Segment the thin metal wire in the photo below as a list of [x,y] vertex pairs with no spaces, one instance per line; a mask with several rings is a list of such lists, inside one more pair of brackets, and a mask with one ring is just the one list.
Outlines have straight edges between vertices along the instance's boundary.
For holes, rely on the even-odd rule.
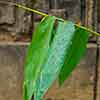
[[[0,1],[0,3],[13,5],[18,7],[21,8],[22,8],[29,11],[39,14],[43,16],[49,16],[49,15],[42,12],[38,11],[34,9],[29,8],[19,4],[11,2]],[[90,29],[85,27],[78,24],[76,24],[74,25],[82,29],[86,30],[91,33],[97,36],[100,36],[100,34]],[[64,21],[63,19],[56,17],[57,20]]]

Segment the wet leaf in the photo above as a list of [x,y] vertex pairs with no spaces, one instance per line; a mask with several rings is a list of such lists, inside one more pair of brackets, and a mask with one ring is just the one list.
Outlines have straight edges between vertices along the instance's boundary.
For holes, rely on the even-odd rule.
[[86,30],[80,28],[76,28],[76,30],[73,38],[71,42],[70,41],[71,44],[69,48],[66,52],[68,52],[65,59],[64,63],[59,76],[59,83],[61,86],[68,77],[69,75],[70,77],[71,72],[76,68],[76,64],[77,65],[84,54],[86,49],[86,45],[88,40],[89,34]]
[[39,78],[37,79],[36,86],[37,90],[34,95],[35,96],[35,100],[40,100],[42,99],[44,95],[56,79],[58,76],[62,66],[63,65],[66,53],[67,50],[70,44],[70,40],[71,41],[74,34],[75,29],[74,28],[74,24],[70,22],[58,22],[58,26],[52,42],[51,44],[51,48],[50,46],[48,57],[45,62],[42,68]]
[[88,40],[89,34],[86,30],[76,27],[75,28],[75,24],[69,21],[55,21],[56,18],[52,16],[49,16],[44,19],[41,22],[38,26],[33,36],[31,44],[29,47],[28,52],[26,57],[26,61],[24,71],[24,100],[31,100],[32,95],[34,94],[34,100],[41,100],[45,94],[51,86],[56,79],[59,78],[59,82],[61,86],[75,68],[77,64],[78,64],[86,49],[86,45]]
[[46,17],[38,26],[36,30],[32,39],[31,45],[29,46],[26,58],[24,70],[24,100],[31,100],[31,98],[35,90],[35,81],[39,75],[40,72],[43,64],[46,59],[49,47],[51,37],[54,24],[55,20],[55,17]]

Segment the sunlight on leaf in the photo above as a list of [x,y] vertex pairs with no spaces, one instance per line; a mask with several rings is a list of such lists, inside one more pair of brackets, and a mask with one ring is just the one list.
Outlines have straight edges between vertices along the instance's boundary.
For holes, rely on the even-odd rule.
[[70,22],[59,22],[58,25],[55,35],[50,48],[49,51],[48,57],[45,62],[40,74],[40,76],[37,80],[37,85],[36,83],[37,90],[35,96],[35,100],[41,100],[44,94],[45,94],[52,84],[56,79],[58,76],[62,66],[63,65],[66,53],[66,49],[67,50],[71,40],[74,34],[75,29],[74,28],[74,24]]
[[69,21],[61,21],[56,20],[56,17],[52,16],[48,16],[44,18],[38,26],[35,32],[34,32],[31,44],[29,47],[28,52],[26,57],[26,61],[24,69],[24,100],[31,100],[31,98],[34,94],[34,100],[41,100],[45,94],[52,85],[54,81],[58,78],[59,78],[59,82],[61,86],[75,68],[76,66],[79,62],[83,55],[86,48],[87,40],[88,42],[89,33],[85,30],[80,28],[76,28],[74,23],[73,23]]
[[71,45],[69,45],[69,50],[65,52],[68,52],[66,56],[65,61],[60,73],[59,78],[59,83],[61,86],[64,82],[75,68],[77,64],[78,64],[86,49],[86,45],[88,40],[89,34],[87,31],[79,28],[76,28],[76,30],[73,38],[71,42]]
[[26,57],[26,61],[24,69],[24,100],[31,100],[31,98],[33,94],[33,93],[35,90],[35,81],[39,75],[39,73],[45,60],[46,60],[46,58],[48,51],[51,37],[52,33],[51,35],[52,32],[55,20],[55,17],[46,17],[38,26],[35,32],[34,31],[34,35],[32,39],[31,45],[29,47],[28,52]]

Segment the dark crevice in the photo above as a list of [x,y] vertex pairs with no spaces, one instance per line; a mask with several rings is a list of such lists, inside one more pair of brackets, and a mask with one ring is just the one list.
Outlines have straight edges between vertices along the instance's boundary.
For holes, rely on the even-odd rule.
[[[98,78],[99,74],[98,76],[99,72],[98,73],[99,65],[99,58],[100,54],[99,47],[100,43],[99,45],[99,39],[97,36],[96,41],[96,46],[97,44],[96,53],[96,59],[95,72],[94,81],[93,94],[93,100],[97,100],[98,84]],[[93,13],[93,25],[95,30],[98,31],[99,31],[99,26],[98,28],[99,24],[98,22],[100,21],[98,20],[99,18],[98,14],[100,13],[98,11],[99,7],[98,9],[99,5],[98,4],[99,0],[94,0],[93,9],[95,11],[92,11],[97,13]]]
[[99,55],[100,57],[99,48],[99,44],[97,44],[96,57],[96,62],[95,71],[94,82],[94,86],[93,90],[94,94],[93,96],[93,100],[97,100],[97,92],[98,88],[97,90],[98,86],[98,75],[99,71],[98,73],[99,63]]
[[80,0],[81,4],[80,3],[81,8],[80,6],[81,10],[80,19],[81,19],[83,24],[85,23],[85,15],[86,11],[85,13],[86,9],[85,11],[86,7],[86,0]]

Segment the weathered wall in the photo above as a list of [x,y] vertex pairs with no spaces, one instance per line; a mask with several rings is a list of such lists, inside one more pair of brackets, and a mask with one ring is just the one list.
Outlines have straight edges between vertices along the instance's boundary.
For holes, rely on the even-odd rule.
[[[87,52],[85,56],[76,69],[70,77],[60,89],[56,81],[53,87],[52,87],[44,98],[46,98],[43,100],[68,100],[66,99],[73,100],[93,100],[93,94],[94,82],[93,80],[95,75],[96,59],[96,44],[91,46],[89,46]],[[0,100],[23,100],[22,97],[22,91],[23,73],[23,69],[24,59],[26,51],[27,46],[10,46],[4,45],[6,46],[0,46]],[[59,14],[63,12],[68,19],[80,22],[80,20],[87,26],[91,28],[93,27],[93,25],[97,27],[93,29],[96,29],[99,33],[100,31],[100,24],[99,18],[100,12],[99,6],[100,4],[100,0],[59,0],[58,5],[54,6],[50,5],[51,10],[50,8],[49,10],[49,4],[46,2],[51,1],[51,4],[54,4],[54,0],[49,0],[41,2],[39,4],[35,5],[35,8],[38,9],[38,7],[42,8],[44,12],[49,12],[51,15],[51,11],[54,15],[59,12]],[[0,4],[0,35],[5,33],[9,34],[8,36],[11,34],[21,34],[26,32],[27,34],[30,30],[30,27],[32,23],[30,23],[32,17],[30,12],[26,12],[26,11],[22,9],[16,8],[7,4]],[[98,72],[99,74],[98,80],[99,78],[97,89],[98,91],[97,100],[100,100],[100,64],[99,65],[98,64],[99,68]],[[30,4],[31,0],[27,1],[26,5],[25,0],[1,0],[4,1],[10,1],[15,2],[13,1],[21,2],[23,1],[23,4],[29,7],[33,6],[31,5]],[[95,6],[93,5],[93,1],[96,1]],[[64,5],[62,8],[62,1],[64,1]],[[92,39],[95,43],[96,39],[96,38]],[[59,11],[54,8],[56,7],[60,10]],[[35,15],[35,19],[39,15]],[[98,61],[100,62],[100,58]],[[83,4],[86,3],[85,5]],[[41,5],[43,6],[38,6]]]
[[19,49],[19,47],[14,47],[16,48],[12,47],[4,46],[0,46],[0,100],[23,100],[22,97],[22,89],[21,91],[22,86],[23,72],[23,51],[26,49],[23,49],[23,47]]
[[[31,13],[28,12],[20,8],[18,8],[9,4],[5,3],[2,3],[4,2],[8,2],[6,1],[21,3],[19,4],[26,5],[28,7],[32,7],[32,5],[31,0],[26,1],[24,0],[0,0],[0,1],[4,1],[2,2],[0,2],[0,35],[3,32],[8,32],[12,34],[19,33],[19,34],[24,33],[29,33],[31,25]],[[80,19],[81,13],[81,7],[80,9],[81,4],[80,0],[59,0],[59,3],[58,0],[43,0],[43,2],[41,2],[36,5],[35,6],[36,9],[42,9],[42,11],[46,12],[50,12],[52,8],[53,9],[65,9],[65,13],[66,17],[67,17],[71,20],[75,21]]]
[[[21,4],[26,5],[25,0],[0,0],[0,34],[4,34],[2,33],[5,32],[12,34],[16,34],[14,33],[18,34],[19,32],[20,34],[24,32],[24,33],[27,32],[25,33],[29,32],[30,25],[31,23],[30,24],[31,16],[30,18],[31,14],[30,13],[26,14],[25,10],[21,9],[9,4],[8,4],[4,2],[9,2],[7,1],[12,2],[16,2]],[[30,6],[29,4],[32,2],[28,1],[29,5],[28,3],[29,8]]]
[[[96,50],[94,46],[92,47],[90,46],[87,51],[83,59],[76,69],[73,73],[61,88],[60,89],[57,83],[58,82],[56,82],[46,95],[44,100],[68,100],[66,99],[73,100],[93,100],[93,83],[94,71],[96,55]],[[25,55],[26,47],[22,47],[14,46],[16,47],[8,46],[0,46],[0,100],[22,100],[22,89],[21,91],[22,86],[23,72],[23,67],[24,59]]]
[[[15,23],[14,13],[13,12],[14,12],[14,7],[12,6],[0,3],[0,34],[2,31],[11,31],[13,27],[12,26]],[[8,1],[8,0],[4,0],[4,1]],[[9,1],[12,1],[12,0]],[[13,0],[14,1],[14,0]]]

